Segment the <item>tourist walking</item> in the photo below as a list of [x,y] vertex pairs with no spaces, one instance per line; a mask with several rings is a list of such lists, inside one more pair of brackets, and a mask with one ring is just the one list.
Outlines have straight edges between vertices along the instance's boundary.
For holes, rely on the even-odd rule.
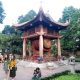
[[17,63],[14,55],[12,55],[11,60],[9,66],[10,71],[10,75],[8,76],[10,76],[10,80],[15,80],[16,72],[17,68],[16,63]]
[[4,65],[3,63],[3,68],[5,72],[5,79],[3,80],[8,80],[9,78],[9,55],[5,54],[4,57],[4,62],[3,60]]

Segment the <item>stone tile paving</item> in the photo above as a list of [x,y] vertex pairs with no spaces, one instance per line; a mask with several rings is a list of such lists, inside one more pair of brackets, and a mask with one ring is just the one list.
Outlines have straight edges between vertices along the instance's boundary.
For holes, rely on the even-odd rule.
[[[32,76],[33,76],[33,72],[35,68],[26,68],[28,67],[20,66],[18,65],[17,73],[16,80],[31,80]],[[42,77],[45,77],[53,74],[67,70],[69,70],[69,66],[67,64],[66,66],[62,66],[58,68],[54,69],[46,69],[48,68],[44,69],[41,69],[42,75]],[[0,64],[0,80],[4,80],[5,73],[4,72],[2,64]],[[80,70],[80,64],[77,64],[76,69],[79,68]]]

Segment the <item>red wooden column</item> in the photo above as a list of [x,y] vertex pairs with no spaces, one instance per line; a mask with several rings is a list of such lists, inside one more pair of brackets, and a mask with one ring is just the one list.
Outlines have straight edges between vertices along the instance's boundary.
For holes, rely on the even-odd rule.
[[58,58],[60,61],[61,55],[61,49],[60,38],[57,39],[57,43],[58,53]]
[[26,38],[23,38],[23,60],[26,56]]
[[26,55],[26,43],[27,37],[26,36],[26,32],[24,32],[22,37],[23,43],[23,59],[25,59]]
[[40,57],[44,58],[43,57],[43,35],[40,34],[39,39],[39,53]]
[[43,33],[44,35],[43,27],[44,26],[40,25],[40,32],[37,32],[37,33],[39,36],[39,53],[40,57],[44,58],[43,57]]

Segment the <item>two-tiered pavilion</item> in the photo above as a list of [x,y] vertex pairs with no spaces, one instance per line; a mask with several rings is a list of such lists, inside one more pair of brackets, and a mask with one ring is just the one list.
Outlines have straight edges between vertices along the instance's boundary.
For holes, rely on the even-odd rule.
[[23,59],[26,55],[26,41],[29,40],[30,40],[31,44],[31,48],[33,56],[32,54],[33,57],[36,53],[37,54],[41,57],[44,58],[44,56],[45,52],[50,53],[51,49],[51,40],[52,40],[56,39],[57,41],[58,56],[61,57],[61,49],[60,42],[61,34],[60,36],[59,31],[64,29],[68,27],[69,23],[69,22],[64,23],[56,22],[50,17],[50,15],[44,13],[42,8],[41,7],[37,15],[33,20],[26,22],[18,24],[13,25],[14,27],[15,28],[23,32],[23,34],[21,38],[22,38],[23,42]]

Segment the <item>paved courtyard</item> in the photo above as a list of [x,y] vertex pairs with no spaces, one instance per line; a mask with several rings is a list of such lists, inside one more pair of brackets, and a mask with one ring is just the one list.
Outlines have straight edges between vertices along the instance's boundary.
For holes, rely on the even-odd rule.
[[[35,68],[24,67],[24,66],[19,65],[16,67],[18,67],[17,71],[16,80],[31,80],[32,76],[33,76],[33,72]],[[46,76],[45,77],[53,74],[67,70],[69,70],[69,65],[65,65],[58,68],[50,69],[44,68],[46,69],[41,68],[42,76],[42,77]],[[3,68],[3,64],[0,63],[0,80],[4,80],[5,73],[4,72]],[[80,64],[76,64],[75,68],[78,69],[80,69]]]

